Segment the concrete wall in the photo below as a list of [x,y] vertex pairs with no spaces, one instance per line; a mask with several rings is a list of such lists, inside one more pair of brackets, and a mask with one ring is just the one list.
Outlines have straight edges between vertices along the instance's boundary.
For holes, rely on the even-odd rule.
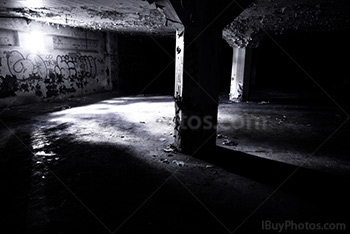
[[111,67],[114,63],[111,55],[115,56],[115,52],[109,51],[117,46],[106,45],[106,40],[109,43],[114,43],[110,34],[99,32],[101,31],[90,31],[74,28],[63,27],[35,22],[31,22],[24,19],[0,19],[0,105],[17,104],[21,104],[27,102],[49,99],[62,98],[81,95],[104,90],[110,90],[112,87],[112,80],[117,78],[111,76],[116,74],[116,67]]

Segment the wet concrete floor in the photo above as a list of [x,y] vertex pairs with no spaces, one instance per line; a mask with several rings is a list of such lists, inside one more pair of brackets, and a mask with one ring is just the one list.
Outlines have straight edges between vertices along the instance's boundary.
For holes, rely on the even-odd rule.
[[[184,155],[172,150],[174,103],[170,96],[158,96],[116,97],[115,93],[108,92],[56,102],[46,102],[5,108],[0,115],[0,178],[2,191],[1,226],[6,233],[252,233],[279,233],[269,226],[263,225],[269,222],[284,224],[298,224],[298,233],[307,232],[305,224],[332,224],[333,232],[337,223],[338,233],[346,233],[350,229],[348,212],[350,207],[348,187],[350,176],[350,163],[348,145],[350,126],[346,113],[332,106],[273,103],[264,102],[234,103],[223,101],[220,105],[217,144],[217,150],[209,155]],[[291,226],[285,226],[284,233],[295,233]]]

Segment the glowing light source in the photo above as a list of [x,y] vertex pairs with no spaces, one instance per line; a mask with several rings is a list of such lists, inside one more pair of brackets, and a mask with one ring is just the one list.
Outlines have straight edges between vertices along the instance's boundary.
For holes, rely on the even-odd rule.
[[22,5],[25,7],[31,8],[29,7],[36,8],[43,7],[43,1],[41,0],[21,0],[23,1],[19,1],[21,5]]
[[44,37],[42,33],[35,31],[33,31],[28,34],[28,35],[23,46],[24,47],[34,53],[41,52],[43,52],[45,49],[45,42]]

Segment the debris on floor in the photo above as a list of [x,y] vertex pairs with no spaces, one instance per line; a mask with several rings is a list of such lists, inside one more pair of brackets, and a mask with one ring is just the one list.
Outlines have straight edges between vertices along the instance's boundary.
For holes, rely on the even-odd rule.
[[64,106],[61,106],[55,109],[58,111],[62,111],[67,109],[71,109],[71,106],[67,105],[62,105]]
[[183,167],[185,164],[185,162],[176,160],[171,161],[176,164],[177,164],[177,166]]
[[220,139],[227,138],[227,137],[221,134],[217,134],[217,139]]
[[257,104],[269,104],[269,101],[262,101]]
[[282,118],[278,117],[276,117],[276,119],[278,122],[280,124],[286,121],[287,119],[288,118],[284,115],[283,114]]
[[164,148],[164,152],[169,153],[176,153],[176,148],[172,145],[167,146],[169,147]]
[[[237,143],[232,140],[227,136],[222,134],[217,134],[217,139],[223,139],[222,144],[228,146],[236,146],[239,144]],[[237,139],[236,137],[235,139]]]
[[[210,158],[193,157],[183,154],[171,143],[169,134],[174,128],[166,122],[154,123],[156,111],[150,111],[147,105],[142,111],[134,107],[139,100],[121,105],[122,101],[113,97],[108,104],[105,100],[103,106],[94,99],[88,102],[98,103],[96,107],[81,105],[79,111],[56,113],[45,113],[65,104],[51,104],[44,107],[17,107],[11,112],[2,112],[1,119],[10,129],[0,129],[0,166],[3,180],[10,188],[2,190],[6,202],[2,221],[10,228],[19,228],[13,233],[70,233],[72,229],[79,233],[101,233],[106,231],[104,226],[100,226],[80,204],[69,191],[62,187],[62,182],[86,202],[113,230],[125,222],[125,214],[133,214],[137,204],[145,204],[123,229],[123,233],[134,233],[142,229],[146,233],[180,233],[200,228],[199,232],[219,233],[220,226],[196,201],[196,197],[210,207],[232,230],[241,224],[242,220],[275,190],[279,183],[279,177],[274,176],[279,172],[284,173],[283,168],[299,168],[300,163],[344,121],[326,109],[315,107],[291,106],[281,112],[284,106],[272,104],[267,108],[256,103],[246,104],[223,104],[220,108],[222,128],[217,136],[217,154],[212,154]],[[274,220],[293,219],[302,221],[313,220],[329,221],[329,214],[334,214],[333,220],[348,220],[345,214],[350,208],[348,196],[340,185],[338,190],[319,179],[318,171],[331,174],[344,175],[344,184],[348,182],[349,168],[348,150],[349,126],[344,124],[344,128],[336,134],[298,173],[294,180],[275,193],[268,205],[253,216],[243,227],[242,233],[261,233],[261,220]],[[173,116],[173,103],[161,101],[149,104],[156,110],[166,110],[161,115]],[[239,115],[245,122],[241,129],[225,128]],[[314,192],[307,187],[313,183],[300,183],[310,175],[319,190]],[[259,124],[266,119],[268,127],[264,129]],[[137,110],[136,119],[130,114],[130,110]],[[139,120],[146,120],[146,125],[139,124]],[[278,124],[279,120],[286,119],[286,123]],[[188,229],[187,220],[194,224]],[[333,177],[322,176],[331,182]],[[176,177],[170,177],[175,171]],[[306,129],[308,123],[311,127]]]
[[236,146],[239,144],[229,139],[224,139],[222,143],[223,145],[230,146]]
[[162,161],[160,162],[167,164],[171,163],[167,160],[169,159],[165,159],[163,158],[159,160]]

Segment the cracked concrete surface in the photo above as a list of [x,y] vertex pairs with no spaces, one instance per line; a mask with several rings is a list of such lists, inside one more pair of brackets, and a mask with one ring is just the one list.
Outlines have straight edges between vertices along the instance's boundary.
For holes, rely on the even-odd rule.
[[47,23],[92,29],[92,30],[123,31],[138,33],[150,33],[163,34],[167,35],[171,34],[175,31],[171,26],[167,25],[164,15],[157,10],[155,4],[150,4],[146,1],[136,0],[121,0],[113,1],[107,0],[97,1],[91,1],[73,0],[71,1],[2,1],[0,4],[0,15],[8,17],[22,17]]
[[236,230],[236,233],[266,233],[261,227],[263,220],[326,223],[348,223],[349,194],[346,189],[350,177],[349,162],[346,140],[349,136],[349,122],[345,123],[344,127],[300,168],[301,163],[347,118],[331,106],[309,106],[261,102],[241,103],[220,102],[218,150],[207,155],[184,155],[175,151],[169,146],[172,141],[174,105],[172,97],[148,96],[116,97],[116,93],[108,92],[79,97],[57,102],[44,102],[7,108],[1,114],[1,160],[1,184],[6,203],[2,209],[2,226],[10,233],[112,233],[188,233],[205,232],[226,233]]
[[291,2],[287,0],[257,0],[249,7],[244,11],[230,24],[223,30],[223,36],[229,45],[237,47],[257,47],[263,38],[276,35],[295,33],[315,33],[320,32],[345,31],[349,30],[350,14],[350,4],[345,0],[334,1],[332,0],[300,0]]
[[[32,20],[36,20],[54,24],[86,28],[97,30],[107,30],[138,33],[154,33],[164,35],[173,35],[175,30],[171,24],[161,12],[157,10],[155,4],[150,4],[146,1],[138,0],[119,0],[113,1],[107,0],[97,1],[84,1],[80,0],[64,1],[21,1],[18,0],[14,1],[0,1],[0,15],[4,17],[24,17]],[[283,34],[297,32],[327,32],[335,30],[340,31],[349,30],[350,14],[350,4],[345,0],[300,0],[291,2],[287,0],[256,0],[246,9],[230,24],[223,30],[223,36],[229,45],[239,47],[257,47],[262,39],[268,34]],[[238,5],[237,8],[242,7]]]

